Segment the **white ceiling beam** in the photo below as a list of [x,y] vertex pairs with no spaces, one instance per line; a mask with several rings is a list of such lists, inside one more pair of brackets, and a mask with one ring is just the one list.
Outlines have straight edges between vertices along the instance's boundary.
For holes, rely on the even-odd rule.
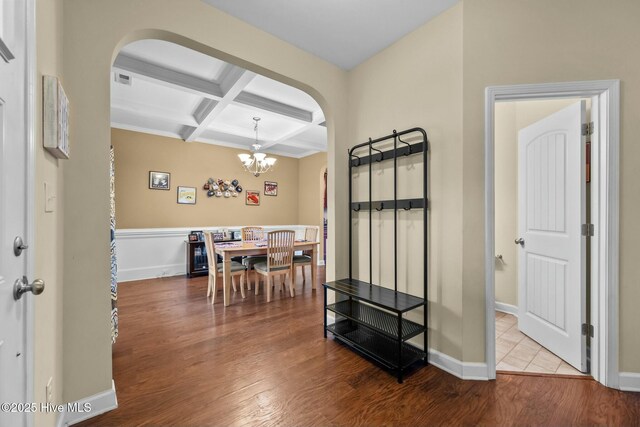
[[302,109],[257,95],[246,92],[242,92],[235,98],[235,102],[256,108],[299,120],[308,123],[312,122],[313,118],[313,113],[309,111]]
[[141,60],[126,54],[120,53],[117,57],[114,63],[113,68],[129,73],[135,74],[139,78],[161,84],[168,87],[185,91],[211,99],[220,99],[223,95],[223,91],[221,87],[218,83],[206,80],[176,71]]
[[213,141],[226,142],[238,147],[245,149],[250,149],[251,145],[255,143],[255,139],[254,138],[231,134],[219,131],[215,131],[208,128],[205,133],[201,133],[198,140],[209,140]]
[[233,101],[251,81],[257,74],[232,65],[228,65],[221,80],[220,88],[224,91],[222,98],[214,104],[209,100],[205,99],[196,110],[198,125],[193,128],[188,128],[182,138],[188,142],[193,142],[204,132],[212,121],[229,105],[233,102]]
[[142,117],[152,119],[158,119],[161,121],[188,126],[196,126],[197,124],[196,119],[189,114],[182,114],[145,104],[133,102],[129,102],[125,103],[120,100],[113,99],[111,104],[112,114],[123,114],[134,117]]
[[[299,128],[288,133],[273,141],[263,144],[261,148],[268,148],[273,146],[277,144],[281,144],[285,143],[289,140],[298,135],[303,133],[325,121],[324,115],[319,111],[314,113],[311,122]],[[326,151],[325,147],[322,151]],[[313,146],[308,148],[314,148]]]

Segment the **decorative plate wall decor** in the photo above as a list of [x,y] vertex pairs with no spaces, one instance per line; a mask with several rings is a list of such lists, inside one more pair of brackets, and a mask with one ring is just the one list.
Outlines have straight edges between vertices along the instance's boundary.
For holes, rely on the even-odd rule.
[[219,179],[213,178],[209,178],[202,187],[206,191],[207,197],[212,198],[210,197],[226,198],[237,197],[240,192],[244,191],[237,179],[229,180]]

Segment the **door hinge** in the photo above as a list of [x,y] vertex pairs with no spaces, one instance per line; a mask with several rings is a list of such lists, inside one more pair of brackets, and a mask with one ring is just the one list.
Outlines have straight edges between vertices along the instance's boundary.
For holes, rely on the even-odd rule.
[[582,236],[590,237],[594,236],[594,225],[592,224],[582,224],[581,231]]
[[585,323],[583,323],[582,326],[582,335],[587,335],[591,337],[594,337],[594,329],[593,325]]
[[582,136],[587,136],[593,134],[594,130],[594,122],[592,122],[588,123],[582,124]]

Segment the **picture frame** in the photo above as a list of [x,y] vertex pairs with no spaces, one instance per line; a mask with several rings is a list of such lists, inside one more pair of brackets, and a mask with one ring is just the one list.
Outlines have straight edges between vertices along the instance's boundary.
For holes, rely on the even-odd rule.
[[220,241],[224,240],[224,233],[220,232],[213,232],[212,234],[213,240],[217,242]]
[[253,206],[259,206],[260,204],[260,193],[259,191],[251,190],[246,190],[246,205]]
[[278,188],[278,182],[264,181],[264,195],[267,196],[277,196]]
[[69,101],[61,84],[57,77],[45,75],[43,79],[43,147],[55,157],[59,159],[69,159],[69,122],[70,112]]
[[177,186],[177,204],[189,204],[196,205],[196,187]]
[[149,171],[149,189],[162,190],[170,190],[170,173],[165,172],[153,171]]

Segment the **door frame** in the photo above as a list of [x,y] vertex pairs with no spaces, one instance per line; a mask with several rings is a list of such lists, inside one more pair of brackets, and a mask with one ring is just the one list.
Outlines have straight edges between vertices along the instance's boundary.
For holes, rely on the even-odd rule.
[[[25,73],[25,103],[26,109],[25,113],[26,139],[27,143],[26,156],[26,228],[25,239],[30,248],[26,251],[27,277],[33,281],[35,277],[35,262],[36,240],[35,225],[36,141],[36,107],[37,75],[36,36],[36,0],[25,0],[26,6]],[[35,380],[35,304],[33,295],[28,295],[26,299],[26,330],[25,343],[26,358],[25,362],[26,372],[26,402],[35,402],[34,384]],[[35,413],[27,413],[27,427],[35,426]]]
[[595,336],[591,339],[591,376],[606,387],[619,388],[619,370],[618,366],[619,338],[618,312],[619,302],[619,147],[620,125],[620,80],[599,80],[594,81],[493,86],[485,88],[485,296],[485,354],[487,366],[487,378],[496,379],[495,344],[495,188],[494,166],[495,102],[500,101],[515,101],[536,99],[600,97],[596,126],[599,133],[598,141],[591,143],[591,221],[596,231],[591,239],[591,303],[589,308]]

